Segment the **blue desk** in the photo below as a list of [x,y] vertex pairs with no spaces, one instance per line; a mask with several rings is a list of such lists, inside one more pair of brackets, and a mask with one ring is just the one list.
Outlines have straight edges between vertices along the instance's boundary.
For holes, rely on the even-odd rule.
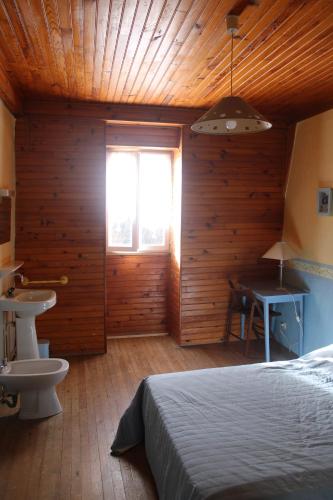
[[266,362],[270,362],[270,341],[269,334],[270,330],[269,325],[269,306],[283,303],[294,303],[296,308],[298,307],[297,313],[303,328],[300,328],[299,337],[299,352],[301,356],[303,353],[303,345],[304,325],[303,321],[304,313],[304,297],[310,293],[287,285],[285,289],[280,289],[276,286],[269,283],[260,282],[262,283],[245,284],[249,288],[251,288],[256,298],[263,303],[264,313],[264,323],[265,345],[265,356]]

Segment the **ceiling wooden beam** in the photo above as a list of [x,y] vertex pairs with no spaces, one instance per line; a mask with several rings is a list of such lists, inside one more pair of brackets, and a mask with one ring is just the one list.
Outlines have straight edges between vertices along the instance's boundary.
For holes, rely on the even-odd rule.
[[23,114],[43,114],[57,116],[63,116],[88,117],[112,122],[149,123],[163,124],[164,125],[171,124],[182,125],[191,124],[203,114],[207,110],[203,109],[183,108],[160,106],[97,103],[58,101],[25,101],[23,105]]
[[[169,125],[190,125],[208,110],[207,109],[197,108],[186,108],[166,106],[135,105],[102,103],[98,102],[94,103],[66,101],[42,101],[28,100],[23,103],[22,110],[23,114],[57,116],[68,116],[97,119],[107,122],[120,123],[126,124],[127,123]],[[284,127],[293,121],[282,120],[278,115],[273,116],[266,113],[266,118],[272,122],[274,127]]]

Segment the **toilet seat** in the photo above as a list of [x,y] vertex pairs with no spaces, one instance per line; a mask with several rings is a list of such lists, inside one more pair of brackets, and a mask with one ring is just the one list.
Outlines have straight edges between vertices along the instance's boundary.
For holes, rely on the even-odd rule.
[[58,358],[50,358],[48,359],[29,359],[9,362],[4,372],[0,374],[0,384],[4,386],[8,393],[20,393],[21,399],[21,406],[19,416],[22,419],[35,419],[48,417],[61,412],[62,408],[56,393],[55,386],[63,380],[67,374],[69,368],[69,364],[66,360]]

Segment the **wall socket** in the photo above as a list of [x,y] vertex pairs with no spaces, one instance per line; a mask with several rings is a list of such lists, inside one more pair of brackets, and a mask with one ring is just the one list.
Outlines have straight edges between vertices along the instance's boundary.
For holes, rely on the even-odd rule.
[[287,329],[287,323],[285,322],[280,322],[280,331],[281,333],[285,333]]

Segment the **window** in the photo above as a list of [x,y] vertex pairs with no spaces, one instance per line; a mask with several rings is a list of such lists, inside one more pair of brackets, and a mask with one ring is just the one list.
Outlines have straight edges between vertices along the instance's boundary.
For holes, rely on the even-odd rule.
[[141,251],[167,251],[168,247],[171,204],[172,153],[165,151],[134,151],[112,150],[108,153],[107,164],[106,189],[107,209],[107,245],[109,250],[134,252]]

